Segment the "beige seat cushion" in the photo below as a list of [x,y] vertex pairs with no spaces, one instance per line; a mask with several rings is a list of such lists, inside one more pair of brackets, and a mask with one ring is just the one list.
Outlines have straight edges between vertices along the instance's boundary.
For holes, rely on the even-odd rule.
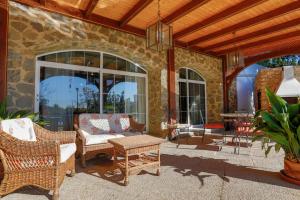
[[63,163],[67,161],[76,151],[76,144],[74,143],[70,143],[68,144],[64,144],[60,145],[60,163]]
[[87,133],[83,130],[82,131],[82,132],[84,136],[86,141],[86,145],[91,145],[98,144],[107,143],[108,140],[111,139],[123,137],[125,137],[121,134],[103,134],[95,135],[91,135]]

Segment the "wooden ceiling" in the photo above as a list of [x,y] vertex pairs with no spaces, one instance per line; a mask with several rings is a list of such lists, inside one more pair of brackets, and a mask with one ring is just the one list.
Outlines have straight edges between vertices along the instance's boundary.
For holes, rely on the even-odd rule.
[[[277,52],[285,48],[293,49],[299,47],[300,43],[300,0],[160,0],[161,15],[164,22],[173,26],[175,43],[178,46],[200,52],[216,56],[221,56],[237,48],[243,51],[244,55],[250,60],[254,57],[260,56],[264,54],[269,55],[272,51]],[[157,20],[157,0],[12,0],[17,2],[70,16],[94,23],[103,25],[112,28],[128,32],[136,35],[145,36],[145,28]]]

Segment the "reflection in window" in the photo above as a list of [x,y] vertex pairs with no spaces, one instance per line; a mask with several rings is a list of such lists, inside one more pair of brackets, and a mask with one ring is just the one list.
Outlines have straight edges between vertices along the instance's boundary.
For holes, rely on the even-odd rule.
[[103,74],[103,113],[126,113],[131,115],[135,117],[139,122],[144,123],[146,122],[146,109],[145,78],[130,76],[121,75]]
[[[38,61],[43,61],[55,63],[69,64],[68,69],[63,69],[65,65],[58,65],[53,67],[46,67],[40,64],[40,80],[39,103],[39,110],[42,118],[50,122],[48,128],[54,130],[71,130],[73,121],[73,113],[77,112],[81,113],[85,112],[90,113],[126,113],[133,116],[139,123],[146,123],[146,76],[146,72],[139,66],[125,59],[108,54],[90,51],[78,51],[77,50],[54,53],[38,57]],[[69,65],[74,65],[74,69],[69,69]],[[99,68],[98,73],[94,68]],[[78,70],[80,66],[82,70]]]
[[99,94],[99,79],[100,81],[99,73],[94,73],[64,69],[41,67],[40,74],[40,90],[39,111],[42,118],[49,122],[48,128],[52,130],[71,130],[73,126],[73,121],[72,117],[74,112],[84,112],[95,113],[99,112],[100,107]]
[[199,125],[203,124],[206,120],[205,115],[206,111],[205,102],[205,83],[203,78],[195,72],[191,70],[186,68],[182,68],[179,72],[179,94],[180,92],[179,99],[179,119],[180,123],[188,123],[192,125]]

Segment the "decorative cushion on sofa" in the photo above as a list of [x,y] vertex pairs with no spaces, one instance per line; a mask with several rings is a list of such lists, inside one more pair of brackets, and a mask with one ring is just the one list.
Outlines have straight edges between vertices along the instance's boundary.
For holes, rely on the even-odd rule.
[[79,125],[80,129],[86,132],[87,134],[91,135],[106,134],[110,134],[121,133],[128,130],[130,126],[130,123],[129,116],[125,114],[94,114],[84,113],[79,115]]
[[76,151],[76,144],[74,143],[70,143],[68,144],[61,144],[60,147],[60,163],[63,163],[69,159]]
[[34,131],[33,124],[33,122],[28,118],[18,118],[20,119],[16,119],[2,120],[0,123],[0,129],[5,132],[16,138],[20,140],[27,141],[36,141],[36,135]]

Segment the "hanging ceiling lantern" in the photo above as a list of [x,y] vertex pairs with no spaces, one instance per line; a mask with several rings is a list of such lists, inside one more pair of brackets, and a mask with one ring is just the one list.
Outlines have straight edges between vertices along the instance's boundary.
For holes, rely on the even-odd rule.
[[169,25],[165,24],[161,21],[160,12],[160,0],[158,0],[158,21],[146,28],[146,42],[147,48],[159,51],[165,50],[171,48],[173,48],[173,36],[172,38],[173,32],[172,27]]
[[228,68],[230,68],[243,67],[244,65],[244,57],[242,52],[238,50],[231,52],[227,54],[227,64]]
[[[239,52],[238,46],[237,48],[235,43],[235,48],[236,50],[227,54],[226,56],[227,58],[227,66],[230,70],[231,69],[239,67],[243,67],[244,65],[244,57],[242,52],[240,50]],[[235,38],[235,33],[233,33],[233,37]]]

